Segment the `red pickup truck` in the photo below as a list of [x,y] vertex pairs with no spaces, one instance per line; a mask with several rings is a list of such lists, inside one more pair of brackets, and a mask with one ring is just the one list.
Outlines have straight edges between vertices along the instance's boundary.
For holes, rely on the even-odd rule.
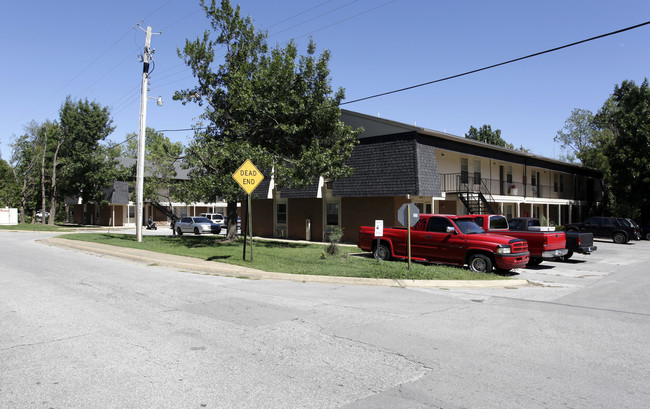
[[553,260],[552,259],[564,257],[567,253],[565,233],[560,231],[529,231],[513,230],[509,228],[509,225],[505,217],[501,215],[472,215],[473,220],[480,226],[489,233],[500,234],[512,237],[523,239],[528,242],[528,248],[530,252],[530,260],[528,265],[538,265],[545,259]]
[[[523,240],[498,234],[488,234],[467,216],[421,214],[419,220],[411,230],[411,249],[412,259],[437,263],[457,265],[468,265],[473,272],[491,272],[493,267],[501,271],[508,271],[514,268],[524,267],[529,261],[528,244]],[[385,228],[378,241],[373,226],[361,226],[358,247],[365,251],[372,251],[377,259],[388,260],[393,257],[402,259],[407,258],[407,228]]]

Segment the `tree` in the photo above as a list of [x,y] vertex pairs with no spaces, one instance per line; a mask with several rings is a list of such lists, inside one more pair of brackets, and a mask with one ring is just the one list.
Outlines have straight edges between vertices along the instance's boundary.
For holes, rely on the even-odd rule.
[[[492,132],[491,126],[486,124],[479,129],[475,128],[474,126],[470,126],[469,132],[465,134],[465,138],[483,142],[498,146],[507,148],[514,149],[513,145],[505,141],[501,136],[501,130],[498,129]],[[522,146],[519,150],[525,150]]]
[[19,205],[20,189],[15,179],[12,167],[8,162],[1,158],[0,159],[0,207],[16,207]]
[[624,81],[620,86],[616,86],[612,95],[605,103],[596,116],[595,121],[599,128],[611,132],[611,142],[605,145],[604,150],[609,167],[609,171],[606,177],[609,187],[615,199],[612,210],[618,215],[635,218],[644,222],[649,222],[648,208],[650,210],[650,87],[646,78],[641,86],[637,86],[634,81]]
[[39,157],[36,147],[36,135],[38,132],[38,125],[33,122],[26,128],[26,133],[16,138],[12,144],[11,165],[15,183],[19,188],[19,196],[18,205],[20,216],[20,223],[25,223],[25,214],[28,209],[35,213],[35,195],[37,191],[38,176],[36,172],[38,168],[38,161]]
[[60,147],[60,162],[61,180],[58,191],[64,196],[79,196],[84,204],[93,201],[99,203],[105,201],[103,189],[114,179],[116,168],[116,162],[114,156],[114,150],[100,143],[113,131],[112,122],[108,108],[102,107],[95,102],[83,101],[73,101],[69,96],[59,110],[62,143]]
[[[61,133],[59,125],[55,122],[47,121],[39,126],[37,132],[36,145],[39,150],[40,159],[40,173],[41,201],[40,208],[42,212],[41,223],[45,225],[47,217],[45,216],[47,207],[47,199],[50,199],[51,207],[50,211],[49,224],[53,226],[55,215],[55,203],[54,196],[56,193],[56,156],[58,152],[57,148]],[[55,165],[51,168],[49,166],[52,161]],[[49,169],[53,169],[51,174],[49,174]]]
[[611,138],[611,133],[606,130],[599,129],[598,125],[595,123],[594,116],[591,111],[582,109],[574,109],[561,130],[557,132],[554,141],[560,144],[562,149],[568,150],[568,153],[563,158],[571,163],[572,158],[577,158],[583,165],[606,171],[608,167],[607,159],[605,155],[604,148],[609,142]]
[[[223,0],[218,8],[214,0],[208,5],[202,0],[201,5],[210,21],[213,32],[207,29],[201,38],[186,43],[179,55],[191,69],[198,83],[194,88],[175,92],[174,99],[187,103],[193,102],[205,107],[192,142],[186,150],[186,162],[192,177],[185,191],[186,198],[194,200],[206,200],[222,197],[228,202],[228,238],[236,237],[236,203],[245,196],[231,176],[246,158],[268,174],[271,170],[276,185],[282,187],[304,187],[320,176],[332,180],[351,175],[352,169],[345,164],[357,142],[358,131],[354,131],[341,122],[339,104],[344,97],[343,88],[333,93],[328,65],[330,54],[327,50],[316,58],[316,45],[310,40],[306,56],[299,56],[294,42],[268,49],[265,32],[256,32],[250,17],[242,18],[239,6],[234,10],[229,1]],[[215,48],[224,47],[225,55],[223,63],[215,67]]]
[[[172,201],[175,185],[174,178],[176,175],[176,168],[175,164],[179,159],[184,151],[181,142],[174,143],[162,133],[152,128],[147,127],[145,134],[145,176],[143,192],[144,197],[159,202],[161,198],[168,202]],[[126,157],[137,159],[138,136],[135,132],[127,135],[127,144],[122,154]],[[135,168],[133,172],[135,175]]]

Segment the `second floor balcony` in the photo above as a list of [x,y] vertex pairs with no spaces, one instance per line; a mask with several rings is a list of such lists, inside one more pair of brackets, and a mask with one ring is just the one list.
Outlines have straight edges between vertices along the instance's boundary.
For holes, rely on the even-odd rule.
[[536,198],[555,199],[578,200],[599,200],[600,192],[589,191],[585,188],[581,189],[574,189],[573,186],[549,185],[545,185],[538,183],[534,185],[511,181],[504,180],[483,178],[480,174],[458,173],[451,174],[440,174],[442,192],[450,193],[471,192],[479,192],[493,196],[511,196],[519,198]]

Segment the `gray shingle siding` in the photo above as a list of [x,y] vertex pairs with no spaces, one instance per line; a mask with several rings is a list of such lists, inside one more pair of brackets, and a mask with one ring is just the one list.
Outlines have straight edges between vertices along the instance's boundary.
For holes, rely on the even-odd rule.
[[334,182],[334,190],[333,195],[337,197],[365,197],[398,196],[410,194],[419,194],[419,185],[417,167],[417,145],[415,140],[413,138],[374,143],[362,143],[354,149],[348,163],[355,171],[350,178],[344,178]]
[[419,187],[417,195],[422,196],[433,196],[437,197],[441,196],[441,185],[437,161],[435,147],[428,145],[423,145],[419,143],[417,145],[417,154],[418,184]]

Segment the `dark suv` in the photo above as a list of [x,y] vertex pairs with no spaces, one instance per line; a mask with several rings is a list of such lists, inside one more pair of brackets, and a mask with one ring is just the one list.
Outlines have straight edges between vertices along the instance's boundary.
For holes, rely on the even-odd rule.
[[630,239],[638,240],[641,238],[639,229],[635,227],[635,223],[631,222],[627,219],[611,217],[591,217],[583,223],[566,224],[565,231],[572,231],[589,232],[593,233],[594,237],[605,238],[610,238],[616,243],[627,243]]

